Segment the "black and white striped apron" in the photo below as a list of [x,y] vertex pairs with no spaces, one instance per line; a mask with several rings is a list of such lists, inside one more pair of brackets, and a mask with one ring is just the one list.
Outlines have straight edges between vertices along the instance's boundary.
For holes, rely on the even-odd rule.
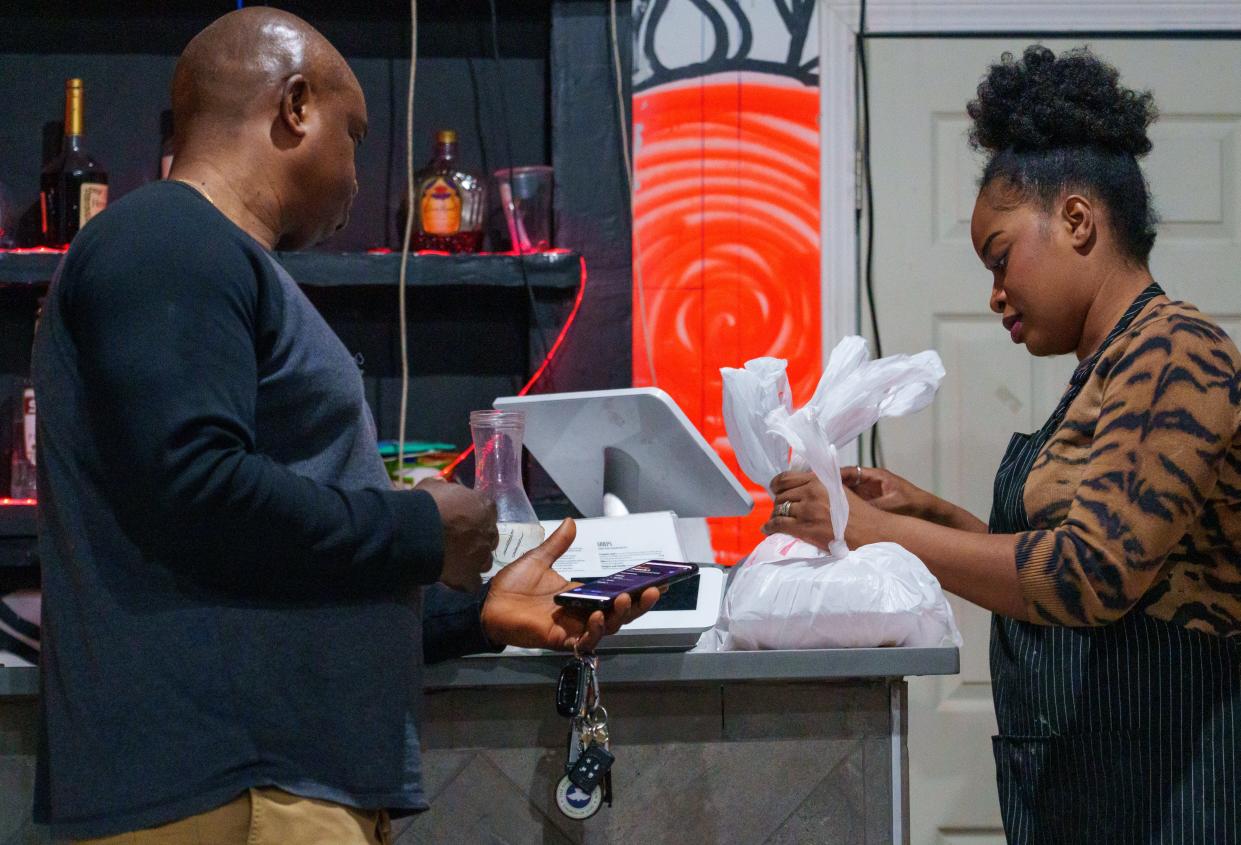
[[[990,657],[994,700],[999,732],[993,740],[1002,817],[1008,841],[1017,845],[1072,843],[1143,845],[1150,843],[1241,844],[1241,645],[1147,616],[1141,603],[1118,622],[1104,627],[1078,628],[1039,625],[993,616]],[[1062,422],[1102,352],[1162,290],[1152,284],[1136,300],[1096,352],[1078,367],[1055,412],[1035,435],[1014,434],[996,477],[990,529],[994,534],[1031,531],[1024,505],[1024,487],[1035,457]]]

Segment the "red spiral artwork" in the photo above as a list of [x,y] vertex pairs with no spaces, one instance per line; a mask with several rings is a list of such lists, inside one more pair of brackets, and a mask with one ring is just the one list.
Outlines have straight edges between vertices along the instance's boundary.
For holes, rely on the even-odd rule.
[[771,496],[744,478],[729,447],[722,419],[721,366],[737,366],[756,356],[787,358],[793,395],[800,402],[811,395],[822,368],[821,314],[818,88],[788,75],[739,70],[668,81],[634,94],[635,204],[634,384],[651,385],[646,329],[658,385],[672,396],[753,494],[757,505],[748,517],[711,519],[712,540],[718,562],[733,564],[763,539],[758,529],[770,514]]

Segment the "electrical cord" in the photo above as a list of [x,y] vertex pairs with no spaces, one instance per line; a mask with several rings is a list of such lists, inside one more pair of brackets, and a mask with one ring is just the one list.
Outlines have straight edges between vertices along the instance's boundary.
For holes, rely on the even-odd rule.
[[[869,309],[871,328],[874,341],[876,358],[883,357],[882,346],[876,308],[873,269],[874,249],[874,215],[873,186],[870,151],[870,113],[868,72],[865,46],[866,28],[866,0],[861,0],[855,50],[858,64],[858,81],[861,109],[861,134],[860,141],[862,164],[861,171],[864,187],[866,224],[865,228],[864,265],[863,277]],[[878,423],[871,428],[870,459],[872,466],[882,466],[882,454]]]
[[626,111],[617,22],[617,0],[609,0],[610,22],[610,37],[615,83],[619,130],[626,180],[631,229],[631,264],[638,293],[639,311],[639,320],[642,330],[644,350],[652,387],[658,386],[651,333],[642,274],[642,266],[636,218],[634,214],[634,201],[635,197],[633,167],[629,141],[629,123]]
[[[588,280],[587,270],[584,257],[579,257],[579,280],[572,308],[558,335],[540,366],[517,393],[517,397],[527,395],[548,370],[579,313]],[[451,480],[458,466],[475,450],[471,445],[458,454],[455,459],[440,471],[440,478]]]
[[417,45],[417,0],[410,0],[411,19],[410,32],[410,63],[406,101],[406,183],[407,211],[402,241],[398,288],[399,325],[401,368],[402,372],[397,455],[397,474],[398,484],[405,485],[400,475],[404,465],[404,447],[407,419],[410,377],[408,347],[408,328],[406,306],[407,275],[414,211],[413,119]]

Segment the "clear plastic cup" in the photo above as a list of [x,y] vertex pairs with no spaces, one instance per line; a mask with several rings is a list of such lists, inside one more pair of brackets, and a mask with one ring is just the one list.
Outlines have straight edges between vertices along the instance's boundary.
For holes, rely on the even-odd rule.
[[552,199],[553,191],[553,170],[550,166],[536,165],[497,170],[494,175],[510,238],[512,251],[524,254],[545,251],[551,247]]

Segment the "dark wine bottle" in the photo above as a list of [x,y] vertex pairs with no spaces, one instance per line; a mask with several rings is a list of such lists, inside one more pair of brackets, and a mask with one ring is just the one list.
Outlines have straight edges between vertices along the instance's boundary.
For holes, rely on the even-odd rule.
[[107,172],[83,147],[83,84],[80,78],[66,80],[65,100],[64,139],[60,155],[45,167],[42,173],[40,203],[42,241],[47,247],[66,247],[80,229],[106,206],[108,197]]

